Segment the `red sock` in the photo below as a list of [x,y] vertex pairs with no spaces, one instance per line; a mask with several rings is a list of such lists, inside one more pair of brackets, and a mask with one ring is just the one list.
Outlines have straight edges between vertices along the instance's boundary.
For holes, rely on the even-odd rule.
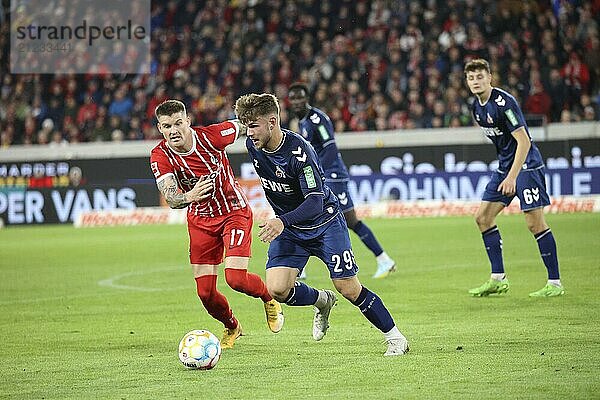
[[223,323],[226,328],[231,329],[238,327],[238,322],[234,316],[226,298],[226,297],[219,292],[216,287],[217,277],[216,275],[203,275],[205,276],[196,277],[197,293],[208,313],[214,318]]
[[225,276],[227,284],[233,289],[252,297],[261,298],[265,302],[272,300],[272,296],[268,292],[266,286],[261,277],[255,274],[251,273],[244,269],[226,268],[225,271]]

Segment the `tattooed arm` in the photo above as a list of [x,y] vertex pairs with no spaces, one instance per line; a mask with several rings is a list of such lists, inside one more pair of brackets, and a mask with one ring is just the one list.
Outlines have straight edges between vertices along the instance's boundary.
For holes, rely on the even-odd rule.
[[184,208],[192,202],[201,202],[211,197],[214,186],[213,181],[207,177],[201,178],[189,192],[181,192],[178,187],[177,182],[174,176],[169,175],[157,183],[158,188],[171,208],[178,209]]

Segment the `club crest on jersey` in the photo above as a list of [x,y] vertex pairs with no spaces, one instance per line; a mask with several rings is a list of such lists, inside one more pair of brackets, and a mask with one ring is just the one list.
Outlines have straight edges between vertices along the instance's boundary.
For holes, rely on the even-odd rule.
[[286,175],[285,174],[284,170],[278,165],[277,164],[275,171],[275,175],[279,178],[285,178]]
[[494,100],[498,106],[502,107],[505,106],[506,102],[506,101],[501,95],[497,95],[499,96]]
[[492,118],[488,112],[487,115],[486,121],[491,124],[495,123],[494,122]]
[[211,155],[210,158],[212,163],[216,165],[218,165],[218,163],[219,163],[217,158],[213,155]]

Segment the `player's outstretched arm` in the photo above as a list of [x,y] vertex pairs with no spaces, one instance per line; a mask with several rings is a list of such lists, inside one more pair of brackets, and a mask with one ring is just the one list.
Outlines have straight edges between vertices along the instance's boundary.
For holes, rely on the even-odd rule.
[[176,179],[172,176],[168,176],[157,183],[158,188],[171,208],[178,209],[184,208],[192,202],[200,202],[209,198],[211,195],[214,188],[214,182],[206,177],[201,178],[190,191],[184,193],[179,190]]

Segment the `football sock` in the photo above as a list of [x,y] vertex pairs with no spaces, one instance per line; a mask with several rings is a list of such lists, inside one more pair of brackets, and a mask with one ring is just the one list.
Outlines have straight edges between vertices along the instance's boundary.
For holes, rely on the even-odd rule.
[[238,326],[238,322],[234,316],[226,298],[226,297],[219,292],[216,287],[217,275],[203,275],[205,276],[196,277],[197,293],[209,315],[223,323],[226,328],[233,329]]
[[504,269],[502,253],[502,241],[500,233],[497,226],[494,226],[489,229],[483,232],[482,233],[482,237],[490,262],[491,266],[491,270],[493,274],[504,274]]
[[534,235],[536,239],[541,256],[548,272],[548,280],[555,280],[560,279],[558,259],[557,258],[557,249],[555,240],[550,228]]
[[500,281],[504,279],[506,277],[504,273],[492,273],[491,276],[492,279]]
[[368,226],[361,221],[359,221],[352,229],[359,237],[361,240],[373,253],[376,256],[380,255],[383,251],[381,246]]
[[376,327],[383,332],[388,332],[394,328],[395,324],[391,315],[379,297],[368,289],[363,286],[361,292],[356,300],[352,303],[359,308],[363,315]]
[[317,301],[319,294],[318,290],[307,285],[302,282],[296,281],[284,303],[290,306],[297,306],[314,305]]
[[384,250],[382,253],[376,256],[377,263],[378,262],[393,262],[391,258],[389,256]]
[[396,339],[405,338],[404,336],[395,325],[390,331],[386,332],[384,332],[384,337],[387,342],[387,340]]
[[324,290],[318,290],[318,294],[316,302],[315,301],[314,306],[321,309],[323,307],[327,304],[329,298],[326,291]]
[[228,285],[233,289],[252,297],[261,298],[265,303],[273,299],[268,292],[266,286],[261,277],[255,274],[251,273],[244,269],[226,268],[225,271],[225,278]]

